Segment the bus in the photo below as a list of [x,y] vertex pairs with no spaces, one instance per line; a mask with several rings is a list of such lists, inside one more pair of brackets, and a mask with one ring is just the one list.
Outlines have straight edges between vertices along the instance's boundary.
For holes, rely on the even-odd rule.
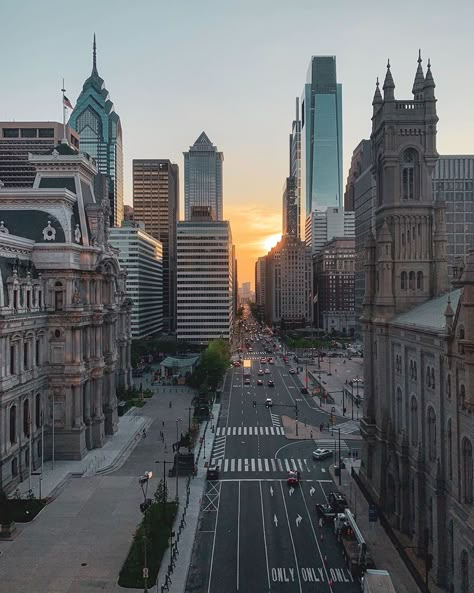
[[244,358],[242,368],[243,366],[243,377],[250,377],[251,375],[251,371],[252,363],[250,359],[245,359]]

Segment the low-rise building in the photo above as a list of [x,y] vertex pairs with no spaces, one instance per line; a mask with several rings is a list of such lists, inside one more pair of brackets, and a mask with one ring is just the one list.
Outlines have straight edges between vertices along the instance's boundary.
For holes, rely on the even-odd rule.
[[354,237],[355,227],[355,216],[353,211],[344,211],[342,207],[329,207],[323,211],[314,211],[306,218],[305,227],[305,237],[306,245],[310,247],[312,256],[317,254],[325,243],[335,237]]

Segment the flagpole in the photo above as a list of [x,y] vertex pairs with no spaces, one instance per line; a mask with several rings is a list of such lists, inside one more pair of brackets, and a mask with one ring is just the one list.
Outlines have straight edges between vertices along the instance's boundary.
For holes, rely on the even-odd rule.
[[62,97],[63,117],[63,143],[67,143],[66,130],[66,112],[65,99],[64,101],[65,96],[64,79],[63,77],[63,88],[61,89],[62,93]]

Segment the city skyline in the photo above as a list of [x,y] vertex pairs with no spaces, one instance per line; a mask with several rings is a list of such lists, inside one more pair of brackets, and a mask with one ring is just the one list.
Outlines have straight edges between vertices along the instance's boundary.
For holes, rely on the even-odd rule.
[[[472,154],[473,119],[468,99],[474,85],[468,76],[460,83],[459,72],[469,72],[473,45],[469,29],[474,9],[468,1],[458,3],[455,13],[447,6],[432,7],[432,3],[405,4],[410,16],[370,1],[359,7],[343,35],[337,35],[339,16],[350,2],[316,8],[312,2],[298,2],[298,38],[286,35],[288,23],[295,15],[294,7],[263,0],[257,7],[248,2],[214,13],[211,1],[187,8],[185,20],[179,6],[144,3],[142,9],[151,17],[137,22],[133,8],[125,3],[120,11],[110,11],[108,6],[84,2],[84,12],[74,23],[74,50],[58,51],[58,46],[68,47],[71,34],[59,25],[61,12],[57,2],[42,7],[26,0],[2,8],[4,19],[11,24],[0,39],[0,48],[16,48],[11,58],[12,67],[5,72],[0,114],[1,120],[61,120],[61,81],[64,76],[68,96],[74,103],[90,70],[90,49],[96,31],[101,73],[111,91],[124,128],[125,204],[132,204],[131,166],[134,158],[166,158],[183,166],[182,153],[203,129],[226,156],[224,219],[231,220],[239,264],[239,281],[253,280],[255,261],[281,233],[281,189],[287,175],[288,125],[294,115],[294,98],[301,92],[301,83],[312,55],[337,55],[338,79],[344,86],[343,119],[344,123],[343,180],[345,184],[352,151],[370,132],[370,107],[376,76],[383,77],[387,57],[391,57],[396,96],[405,96],[410,91],[406,82],[414,76],[418,47],[422,49],[424,66],[429,56],[432,62],[441,123],[438,136],[438,149],[441,154]],[[41,24],[54,28],[55,35],[41,35],[34,52],[14,44],[14,31],[21,27],[25,34],[37,34]],[[156,77],[150,75],[150,60],[163,54],[169,65]],[[449,52],[442,50],[434,40],[439,37],[447,40]],[[401,44],[399,33],[402,26],[407,43]],[[184,68],[190,54],[195,66]],[[375,27],[376,22],[385,22],[385,27]],[[94,21],[89,18],[93,8]]]

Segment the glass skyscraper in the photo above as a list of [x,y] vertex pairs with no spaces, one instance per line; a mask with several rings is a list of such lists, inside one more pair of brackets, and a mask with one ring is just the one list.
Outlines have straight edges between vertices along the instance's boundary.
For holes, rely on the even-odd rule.
[[207,207],[211,209],[211,214],[214,220],[219,221],[223,220],[223,163],[224,157],[222,152],[218,152],[216,148],[203,131],[188,152],[184,152],[184,194],[185,220],[191,220],[193,207]]
[[342,85],[336,82],[336,56],[312,56],[301,100],[302,154],[302,196],[305,201],[306,217],[314,210],[323,210],[329,207],[342,207],[342,166]]
[[103,79],[98,75],[96,60],[96,43],[94,34],[93,53],[93,64],[91,76],[84,82],[82,91],[77,100],[76,105],[70,116],[69,125],[80,134],[80,150],[89,154],[95,159],[99,172],[107,176],[108,183],[108,194],[112,211],[111,226],[120,226],[123,219],[123,164],[122,131],[120,117],[116,113]]

